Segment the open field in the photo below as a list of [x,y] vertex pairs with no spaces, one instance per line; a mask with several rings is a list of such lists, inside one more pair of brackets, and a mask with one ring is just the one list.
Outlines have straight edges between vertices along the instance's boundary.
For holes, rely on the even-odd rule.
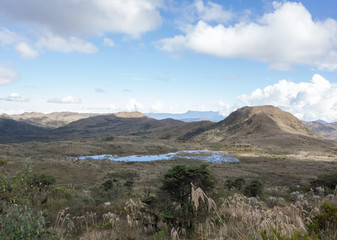
[[[8,168],[19,169],[26,158],[30,158],[36,172],[50,174],[56,177],[58,184],[79,184],[84,186],[99,183],[108,172],[135,171],[139,176],[137,180],[137,187],[146,186],[150,183],[158,182],[165,172],[174,165],[179,164],[195,165],[201,163],[201,161],[183,159],[179,160],[146,162],[115,162],[107,160],[80,160],[68,159],[67,157],[107,154],[127,155],[136,154],[155,154],[171,152],[179,150],[198,149],[204,149],[208,147],[198,144],[168,141],[149,141],[135,137],[117,137],[110,141],[95,139],[85,139],[78,141],[53,142],[47,143],[30,142],[23,144],[0,145],[1,153],[0,157],[8,161]],[[214,150],[230,151],[232,155],[238,158],[241,162],[237,163],[208,164],[219,181],[219,186],[228,178],[243,177],[247,179],[259,179],[268,186],[283,185],[289,186],[306,183],[319,175],[337,171],[337,156],[332,153],[326,153],[322,154],[306,152],[301,152],[290,154],[271,154],[244,146],[239,147],[227,146],[221,149],[218,148]]]

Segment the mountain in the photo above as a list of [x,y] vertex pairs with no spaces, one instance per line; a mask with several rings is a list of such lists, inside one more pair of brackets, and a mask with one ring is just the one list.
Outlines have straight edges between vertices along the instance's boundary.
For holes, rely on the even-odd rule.
[[306,127],[310,129],[314,132],[321,136],[322,136],[328,139],[337,141],[337,122],[332,123],[328,123],[321,121],[312,121],[310,122],[305,122]]
[[200,128],[205,129],[213,124],[210,122],[205,122],[187,123],[182,121],[171,119],[157,120],[149,117],[141,113],[135,112],[131,113],[122,113],[106,115],[101,115],[78,120],[71,123],[63,127],[53,130],[53,134],[55,135],[67,137],[87,137],[110,136],[140,135],[154,138],[177,139],[182,137],[190,132],[198,131]]
[[64,126],[70,123],[71,122],[81,119],[86,118],[97,115],[98,114],[86,113],[64,112],[56,112],[47,114],[34,112],[25,112],[27,113],[12,115],[8,115],[6,114],[0,115],[0,117],[14,120],[28,123],[35,126],[47,128],[56,128]]
[[179,114],[163,113],[146,113],[145,115],[150,116],[148,117],[154,118],[160,120],[168,118],[179,120],[186,122],[204,121],[208,121],[217,122],[223,120],[225,117],[221,115],[217,112],[211,111],[187,111],[189,112]]
[[260,106],[256,107],[243,107],[230,114],[226,119],[217,123],[209,129],[190,138],[198,141],[222,144],[248,144],[263,148],[267,148],[275,150],[313,150],[313,148],[317,150],[329,147],[336,147],[336,142],[325,140],[310,130],[298,119],[291,114],[283,111],[278,108],[271,106]]
[[[304,123],[289,113],[272,106],[260,106],[256,107],[244,107],[239,109],[232,113],[225,119],[216,123],[208,121],[186,122],[170,118],[161,120],[155,119],[138,112],[110,114],[106,115],[98,115],[79,119],[59,128],[43,128],[32,125],[28,123],[2,117],[0,119],[0,143],[35,141],[48,141],[117,136],[141,136],[143,140],[149,139],[156,140],[165,139],[188,142],[192,144],[197,142],[203,145],[222,148],[228,145],[244,145],[255,146],[261,149],[276,151],[289,152],[304,150],[313,151],[324,151],[329,148],[337,148],[337,142],[325,139],[307,128]],[[327,128],[323,123],[314,123],[319,125],[324,131],[331,132],[332,127]]]
[[35,140],[41,140],[41,138],[46,139],[48,138],[49,130],[44,128],[39,127],[23,122],[5,118],[4,117],[0,117],[0,143],[5,143],[20,142],[30,140],[28,141]]

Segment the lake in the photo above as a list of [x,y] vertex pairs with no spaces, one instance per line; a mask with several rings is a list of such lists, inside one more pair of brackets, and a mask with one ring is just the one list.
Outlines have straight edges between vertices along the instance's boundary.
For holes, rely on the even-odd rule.
[[107,160],[115,161],[134,162],[143,162],[163,160],[184,159],[201,160],[207,162],[217,163],[219,164],[223,162],[239,162],[239,159],[235,158],[236,157],[231,156],[229,152],[221,151],[215,151],[204,149],[206,150],[186,150],[178,151],[173,153],[169,153],[156,155],[131,155],[127,156],[109,155],[82,156],[80,157],[70,157],[73,159],[86,160],[84,159]]

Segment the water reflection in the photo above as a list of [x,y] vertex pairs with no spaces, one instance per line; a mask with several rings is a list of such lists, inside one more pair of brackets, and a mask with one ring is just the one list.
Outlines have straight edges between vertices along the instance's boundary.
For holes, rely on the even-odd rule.
[[217,163],[228,162],[239,162],[239,160],[228,153],[230,152],[218,151],[212,151],[207,149],[205,150],[187,150],[179,151],[172,153],[163,154],[155,155],[132,155],[128,156],[108,155],[84,156],[79,157],[73,159],[85,160],[85,159],[108,160],[114,161],[135,162],[142,162],[162,160],[171,160],[180,158],[181,159],[186,159],[201,160],[207,162]]

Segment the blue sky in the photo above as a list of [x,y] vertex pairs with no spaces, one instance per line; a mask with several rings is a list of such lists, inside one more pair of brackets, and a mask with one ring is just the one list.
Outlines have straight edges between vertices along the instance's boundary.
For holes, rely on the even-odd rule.
[[203,1],[153,0],[57,0],[50,2],[43,0],[0,0],[0,113],[44,112],[67,111],[109,113],[124,111],[159,112],[184,112],[188,110],[218,111],[225,116],[240,106],[272,104],[292,113],[304,120],[316,120],[337,121],[337,2],[333,0],[312,1],[306,0],[299,2],[292,1],[242,0]]

